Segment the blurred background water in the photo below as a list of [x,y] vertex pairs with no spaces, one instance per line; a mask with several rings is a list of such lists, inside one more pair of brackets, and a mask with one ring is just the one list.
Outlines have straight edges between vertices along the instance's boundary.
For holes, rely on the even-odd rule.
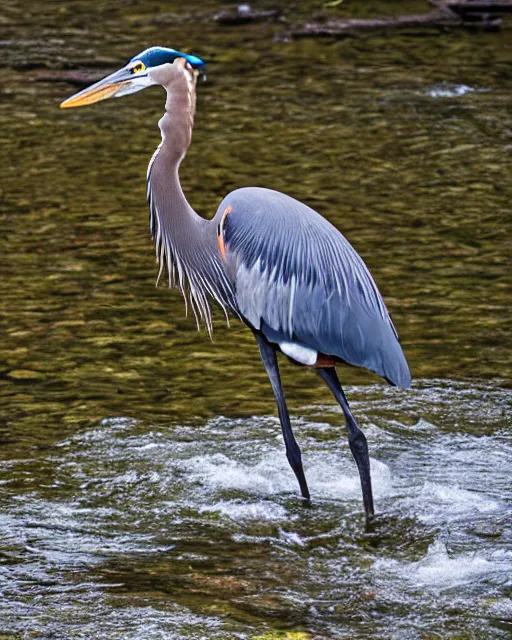
[[[313,638],[507,638],[512,630],[510,501],[512,344],[511,335],[510,223],[512,126],[510,29],[498,33],[382,34],[339,40],[283,41],[274,37],[290,28],[285,22],[222,28],[210,19],[226,2],[34,2],[1,2],[1,85],[0,288],[0,632],[8,638],[250,638],[276,630],[302,632]],[[341,229],[369,265],[391,311],[415,380],[412,391],[393,390],[365,371],[345,368],[339,374],[370,442],[377,506],[383,519],[374,533],[364,533],[359,484],[337,407],[312,373],[282,363],[283,378],[313,497],[312,508],[303,508],[285,457],[272,394],[251,334],[235,321],[229,330],[218,313],[213,343],[186,317],[180,294],[154,285],[156,272],[145,203],[145,171],[158,139],[164,97],[159,89],[65,113],[57,105],[77,88],[54,80],[65,71],[83,69],[99,77],[119,67],[139,51],[156,43],[195,53],[208,61],[208,82],[200,84],[193,144],[180,175],[193,208],[209,218],[227,191],[248,184],[280,189],[314,207]],[[352,14],[407,13],[425,8],[421,2],[366,2],[348,6]],[[324,4],[311,1],[286,5],[288,19],[301,23]]]

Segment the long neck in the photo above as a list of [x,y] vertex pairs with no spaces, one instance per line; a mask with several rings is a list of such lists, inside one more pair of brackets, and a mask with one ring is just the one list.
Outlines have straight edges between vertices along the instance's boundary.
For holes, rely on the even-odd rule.
[[187,307],[189,301],[199,327],[202,318],[210,335],[212,331],[212,319],[208,296],[213,297],[222,307],[227,317],[227,311],[235,307],[233,292],[218,254],[218,248],[210,229],[210,223],[196,214],[185,198],[179,179],[179,167],[190,145],[192,133],[195,108],[195,75],[179,59],[172,65],[166,65],[166,74],[160,81],[167,93],[166,112],[159,123],[163,139],[149,163],[147,179],[147,193],[150,210],[150,229],[155,241],[157,258],[160,267],[158,277],[159,281],[164,270],[168,272],[169,286],[181,288]]

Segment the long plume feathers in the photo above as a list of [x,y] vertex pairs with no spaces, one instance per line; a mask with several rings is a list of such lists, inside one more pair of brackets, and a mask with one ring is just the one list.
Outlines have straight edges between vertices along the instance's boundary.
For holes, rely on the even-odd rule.
[[156,260],[159,267],[156,283],[158,285],[166,269],[168,277],[168,287],[177,288],[183,293],[187,315],[189,305],[192,310],[199,331],[202,320],[211,338],[213,331],[213,320],[209,300],[210,296],[221,306],[229,326],[229,311],[233,311],[238,315],[233,289],[218,258],[208,252],[208,248],[198,243],[194,250],[184,256],[175,242],[173,237],[167,230],[159,210],[152,195],[151,184],[151,168],[160,148],[157,148],[149,164],[147,180],[147,197],[149,208],[150,232],[155,242]]

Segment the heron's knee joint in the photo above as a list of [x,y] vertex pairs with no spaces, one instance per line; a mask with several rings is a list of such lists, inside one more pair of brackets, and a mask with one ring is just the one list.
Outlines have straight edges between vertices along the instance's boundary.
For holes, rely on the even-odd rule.
[[349,444],[352,451],[355,451],[368,454],[368,449],[367,440],[363,432],[359,428],[358,430],[349,437]]

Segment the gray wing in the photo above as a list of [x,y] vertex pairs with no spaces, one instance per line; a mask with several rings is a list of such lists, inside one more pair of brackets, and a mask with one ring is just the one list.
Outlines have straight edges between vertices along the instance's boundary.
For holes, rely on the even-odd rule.
[[[337,357],[352,365],[366,367],[394,384],[406,387],[410,385],[409,369],[384,302],[364,262],[340,232],[314,210],[282,193],[260,188],[243,188],[230,193],[222,202],[217,213],[226,255],[226,269],[234,285],[237,304],[241,315],[254,327],[262,331],[270,341],[282,344],[295,344],[302,348]],[[230,206],[229,213],[221,217]]]

